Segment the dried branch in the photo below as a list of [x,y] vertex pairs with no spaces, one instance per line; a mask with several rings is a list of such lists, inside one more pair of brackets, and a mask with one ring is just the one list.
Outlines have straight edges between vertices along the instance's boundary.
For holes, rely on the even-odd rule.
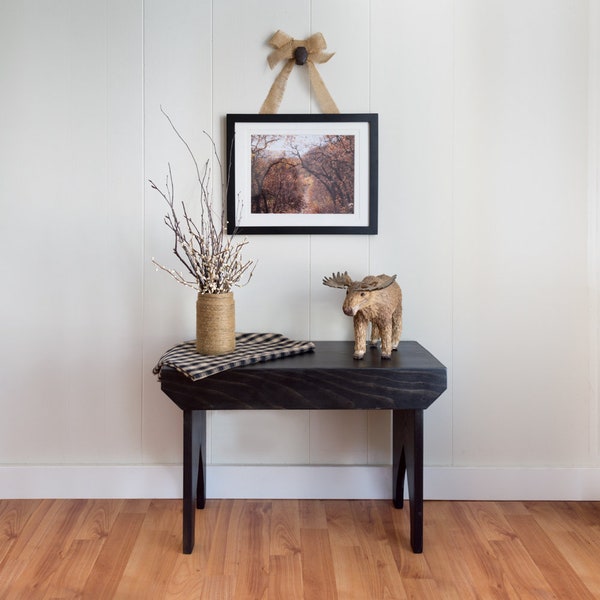
[[211,173],[208,159],[201,170],[190,146],[177,129],[168,115],[161,107],[161,111],[168,121],[175,133],[185,146],[194,164],[199,190],[200,221],[198,225],[189,214],[185,203],[181,202],[180,214],[175,207],[175,188],[171,167],[169,163],[164,190],[158,187],[153,181],[149,179],[150,186],[160,194],[170,209],[164,218],[164,222],[174,235],[173,252],[191,276],[192,280],[187,279],[181,272],[169,268],[152,259],[154,264],[171,275],[176,281],[201,293],[221,293],[230,292],[232,287],[246,285],[252,277],[255,265],[253,260],[243,261],[241,251],[248,243],[247,238],[240,241],[226,234],[225,201],[229,176],[224,181],[222,164],[218,155],[215,143],[208,133],[204,132],[212,143],[212,148],[221,178],[222,206],[220,215],[215,209],[213,203]]

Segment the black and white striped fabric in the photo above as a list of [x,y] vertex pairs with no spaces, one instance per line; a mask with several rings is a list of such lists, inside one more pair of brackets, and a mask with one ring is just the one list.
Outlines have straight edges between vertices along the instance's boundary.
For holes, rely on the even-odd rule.
[[236,337],[236,348],[232,353],[216,356],[202,355],[196,352],[195,340],[187,341],[173,347],[164,354],[154,368],[152,373],[160,375],[161,368],[165,366],[172,367],[194,381],[198,380],[231,368],[278,359],[312,351],[315,347],[313,342],[291,340],[279,334],[269,333],[238,333]]

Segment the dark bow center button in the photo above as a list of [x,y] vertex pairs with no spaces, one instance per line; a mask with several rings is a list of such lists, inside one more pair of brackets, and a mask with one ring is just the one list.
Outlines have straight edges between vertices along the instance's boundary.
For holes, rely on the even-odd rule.
[[306,63],[308,56],[308,52],[306,48],[307,47],[300,46],[295,49],[294,54],[295,61],[296,65],[303,65]]

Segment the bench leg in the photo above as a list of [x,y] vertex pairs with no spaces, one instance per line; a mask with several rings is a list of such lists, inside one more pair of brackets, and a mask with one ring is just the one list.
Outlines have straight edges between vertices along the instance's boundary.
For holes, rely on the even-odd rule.
[[423,549],[423,410],[416,409],[412,410],[393,410],[393,501],[396,508],[403,508],[405,475],[407,475],[409,496],[410,514],[411,547],[415,553],[421,553]]
[[206,410],[184,410],[183,445],[183,553],[190,554],[193,550],[195,539],[195,512],[197,508],[205,508],[205,466]]

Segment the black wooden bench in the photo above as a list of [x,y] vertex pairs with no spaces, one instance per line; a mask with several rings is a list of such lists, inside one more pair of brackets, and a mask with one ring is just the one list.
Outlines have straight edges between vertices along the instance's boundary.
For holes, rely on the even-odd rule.
[[378,349],[370,349],[362,360],[353,360],[353,342],[317,341],[315,351],[293,357],[234,368],[194,382],[172,368],[162,368],[160,377],[161,389],[183,412],[183,553],[191,553],[194,545],[195,509],[204,507],[206,495],[205,463],[206,410],[359,410],[372,409],[391,410],[393,417],[393,481],[392,497],[395,508],[403,508],[405,475],[408,480],[412,549],[417,554],[423,550],[423,412],[446,390],[446,368],[431,354],[415,341],[402,341],[390,360],[382,360]]

